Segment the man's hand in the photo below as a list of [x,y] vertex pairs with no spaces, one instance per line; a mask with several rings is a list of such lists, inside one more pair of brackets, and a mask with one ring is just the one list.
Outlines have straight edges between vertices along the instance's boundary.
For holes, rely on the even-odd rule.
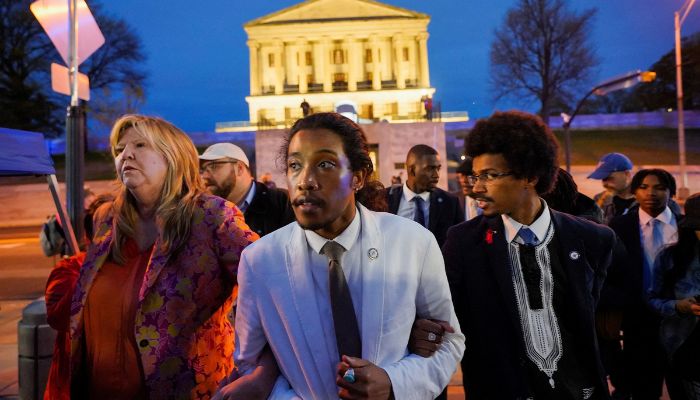
[[212,398],[212,400],[228,400],[249,399],[253,400],[258,399],[262,400],[267,399],[274,386],[275,381],[279,373],[277,365],[273,355],[269,348],[266,348],[261,355],[255,369],[251,374],[243,376],[239,376],[237,368],[220,383],[217,393]]
[[700,317],[700,306],[693,297],[690,297],[682,300],[677,300],[675,307],[678,312],[684,314],[692,314]]
[[430,357],[437,351],[442,341],[443,336],[445,332],[455,333],[454,329],[445,321],[422,319],[418,319],[414,323],[412,328],[408,346],[410,352],[423,357]]
[[[365,399],[373,399],[380,400],[393,399],[391,382],[389,377],[385,370],[366,360],[357,358],[343,356],[341,361],[338,365],[337,370],[336,383],[339,387],[339,397],[344,400]],[[355,382],[351,383],[345,381],[343,377],[346,371],[351,368],[354,370]]]

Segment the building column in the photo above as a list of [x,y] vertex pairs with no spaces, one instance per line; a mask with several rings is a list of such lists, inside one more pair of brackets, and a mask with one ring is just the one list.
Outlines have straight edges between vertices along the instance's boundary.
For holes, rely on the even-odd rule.
[[304,39],[300,39],[297,41],[298,49],[299,64],[298,67],[298,75],[299,93],[307,93],[308,91],[307,67],[306,60],[306,53],[308,49],[308,42]]
[[274,49],[275,87],[275,94],[284,94],[284,79],[285,81],[283,64],[284,46],[284,42],[280,40],[276,40],[274,45]]
[[422,32],[417,36],[419,47],[420,70],[419,85],[421,87],[426,88],[430,87],[429,69],[428,62],[428,57],[427,40],[430,35],[426,32]]
[[357,82],[360,77],[360,73],[359,69],[361,53],[360,55],[359,45],[361,45],[355,37],[350,37],[346,39],[348,51],[348,58],[347,62],[348,66],[348,91],[357,91]]
[[332,92],[332,72],[330,62],[330,44],[331,42],[329,38],[325,37],[321,40],[320,46],[321,50],[323,70],[323,92],[329,93]]
[[405,89],[405,82],[406,78],[404,73],[403,64],[403,39],[397,35],[392,38],[393,52],[395,57],[394,68],[394,75],[396,80],[396,84],[398,89]]
[[257,41],[249,40],[247,44],[249,48],[250,68],[250,96],[256,96],[261,94],[260,76],[259,59],[259,53],[260,45]]
[[413,86],[417,85],[418,81],[418,69],[419,71],[418,65],[417,52],[416,50],[417,44],[415,40],[410,40],[412,41],[408,41],[409,57],[408,70],[408,74],[407,79],[411,80]]
[[381,90],[381,65],[379,60],[380,56],[379,47],[379,39],[374,35],[371,36],[369,41],[371,49],[372,55],[372,63],[373,67],[372,80],[372,90]]

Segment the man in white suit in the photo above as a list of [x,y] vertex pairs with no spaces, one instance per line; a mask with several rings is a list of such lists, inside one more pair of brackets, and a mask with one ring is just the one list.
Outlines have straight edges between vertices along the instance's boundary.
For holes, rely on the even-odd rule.
[[[434,399],[447,384],[464,352],[464,339],[454,312],[440,250],[433,235],[415,222],[394,215],[370,211],[355,200],[376,205],[383,194],[366,181],[373,169],[361,127],[336,113],[318,113],[297,121],[287,137],[284,154],[290,197],[297,221],[257,241],[243,252],[239,268],[239,302],[237,311],[235,362],[241,375],[251,374],[266,346],[270,347],[281,373],[270,398],[330,399],[334,398],[409,399]],[[425,318],[449,322],[455,333],[445,332],[440,345],[440,332],[427,332],[427,339],[435,342],[438,351],[431,357],[425,358],[409,353],[407,348],[414,318]],[[351,306],[340,315],[334,261],[341,272],[342,294]],[[335,258],[328,256],[329,243],[340,245],[341,255]],[[347,340],[355,329],[357,338]]]

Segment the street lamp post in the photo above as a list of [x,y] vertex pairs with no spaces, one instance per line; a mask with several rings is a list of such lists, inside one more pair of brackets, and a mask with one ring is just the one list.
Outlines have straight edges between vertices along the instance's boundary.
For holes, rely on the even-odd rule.
[[592,88],[579,102],[571,115],[563,113],[561,115],[563,122],[565,145],[565,152],[566,168],[567,172],[571,173],[571,147],[570,128],[571,124],[585,102],[592,94],[603,95],[614,91],[631,87],[640,82],[650,82],[655,79],[656,73],[649,71],[643,71],[637,70],[605,81]]
[[687,0],[680,10],[674,13],[675,41],[676,77],[677,95],[678,138],[679,154],[679,170],[681,178],[681,186],[678,190],[678,198],[682,200],[686,199],[689,194],[686,166],[686,153],[683,104],[682,70],[681,47],[681,27],[694,3],[696,0]]

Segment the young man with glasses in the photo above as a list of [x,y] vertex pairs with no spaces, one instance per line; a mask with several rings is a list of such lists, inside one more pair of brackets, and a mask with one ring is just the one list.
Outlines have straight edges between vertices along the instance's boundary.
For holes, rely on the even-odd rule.
[[240,147],[230,143],[217,143],[207,148],[200,157],[200,173],[210,193],[228,200],[237,205],[244,214],[245,220],[249,227],[261,237],[273,231],[294,221],[294,216],[286,190],[270,188],[262,182],[255,181],[251,173],[247,156]]
[[443,250],[454,306],[467,343],[462,366],[466,391],[471,399],[601,399],[609,397],[595,337],[594,312],[616,240],[611,229],[550,209],[540,196],[552,189],[557,171],[557,142],[550,130],[539,117],[521,112],[499,112],[477,123],[467,139],[466,153],[473,158],[473,173],[468,178],[483,215],[449,229]]

